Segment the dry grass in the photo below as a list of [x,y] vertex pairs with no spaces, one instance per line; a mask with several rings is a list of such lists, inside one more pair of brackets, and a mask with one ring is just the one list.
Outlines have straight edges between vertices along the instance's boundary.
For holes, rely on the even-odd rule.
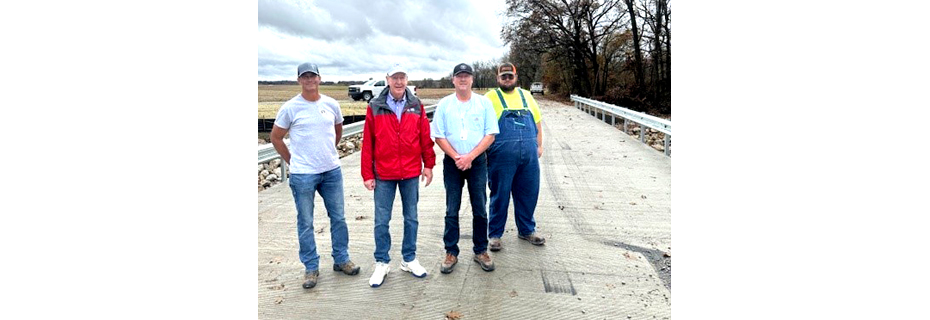
[[[440,99],[450,94],[454,93],[454,88],[423,88],[417,90],[417,95],[422,99]],[[483,95],[489,90],[485,89],[473,89],[473,91],[479,94]]]
[[[292,98],[301,92],[301,87],[298,85],[258,85],[258,102],[285,102]],[[320,90],[322,94],[326,95],[338,100],[352,100],[348,98],[348,86],[320,86]]]
[[[301,89],[299,85],[258,85],[258,119],[271,119],[275,118],[279,109],[284,103],[300,93]],[[364,115],[366,111],[367,103],[363,101],[354,101],[348,97],[348,86],[320,86],[321,93],[337,100],[344,116],[355,115]],[[439,99],[453,93],[455,89],[449,88],[425,88],[417,90],[417,95],[422,99]],[[477,93],[483,95],[487,90],[483,89],[481,90],[473,90]]]
[[[358,115],[364,115],[366,111],[367,103],[363,101],[353,101],[349,100],[338,101],[343,114],[343,116]],[[258,102],[258,119],[272,119],[276,118],[278,111],[285,102]]]

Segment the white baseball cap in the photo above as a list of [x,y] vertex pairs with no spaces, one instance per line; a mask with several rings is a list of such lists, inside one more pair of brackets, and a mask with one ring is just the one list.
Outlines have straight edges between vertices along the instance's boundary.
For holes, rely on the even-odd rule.
[[392,76],[397,73],[403,73],[407,74],[406,69],[401,63],[394,63],[392,65],[387,73],[387,76]]

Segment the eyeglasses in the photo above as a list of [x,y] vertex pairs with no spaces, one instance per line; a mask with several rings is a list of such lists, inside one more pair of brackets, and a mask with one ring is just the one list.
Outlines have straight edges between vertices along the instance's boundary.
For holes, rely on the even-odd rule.
[[515,78],[514,75],[506,74],[504,75],[499,75],[500,79],[505,80],[510,80]]

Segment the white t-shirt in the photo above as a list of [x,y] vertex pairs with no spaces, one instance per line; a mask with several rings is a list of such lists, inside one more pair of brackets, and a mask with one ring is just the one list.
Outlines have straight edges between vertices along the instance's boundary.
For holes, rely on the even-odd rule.
[[275,125],[288,130],[290,135],[290,144],[288,148],[291,155],[289,171],[295,174],[317,174],[332,170],[340,166],[339,158],[335,146],[335,125],[343,123],[343,117],[338,102],[334,99],[322,94],[320,99],[314,102],[308,101],[298,94],[283,105],[276,116]]

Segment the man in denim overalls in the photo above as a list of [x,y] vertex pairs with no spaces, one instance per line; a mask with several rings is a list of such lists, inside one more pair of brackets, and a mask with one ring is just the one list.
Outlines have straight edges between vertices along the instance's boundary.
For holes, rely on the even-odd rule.
[[514,218],[518,233],[518,237],[535,245],[543,245],[546,239],[537,234],[534,213],[538,199],[540,180],[539,158],[543,153],[540,115],[537,103],[530,92],[517,87],[517,78],[516,67],[511,63],[505,63],[498,67],[498,81],[500,88],[488,91],[485,96],[491,100],[498,117],[499,133],[488,150],[490,196],[488,238],[490,251],[499,251],[502,247],[501,238],[503,234],[511,195],[514,203]]

